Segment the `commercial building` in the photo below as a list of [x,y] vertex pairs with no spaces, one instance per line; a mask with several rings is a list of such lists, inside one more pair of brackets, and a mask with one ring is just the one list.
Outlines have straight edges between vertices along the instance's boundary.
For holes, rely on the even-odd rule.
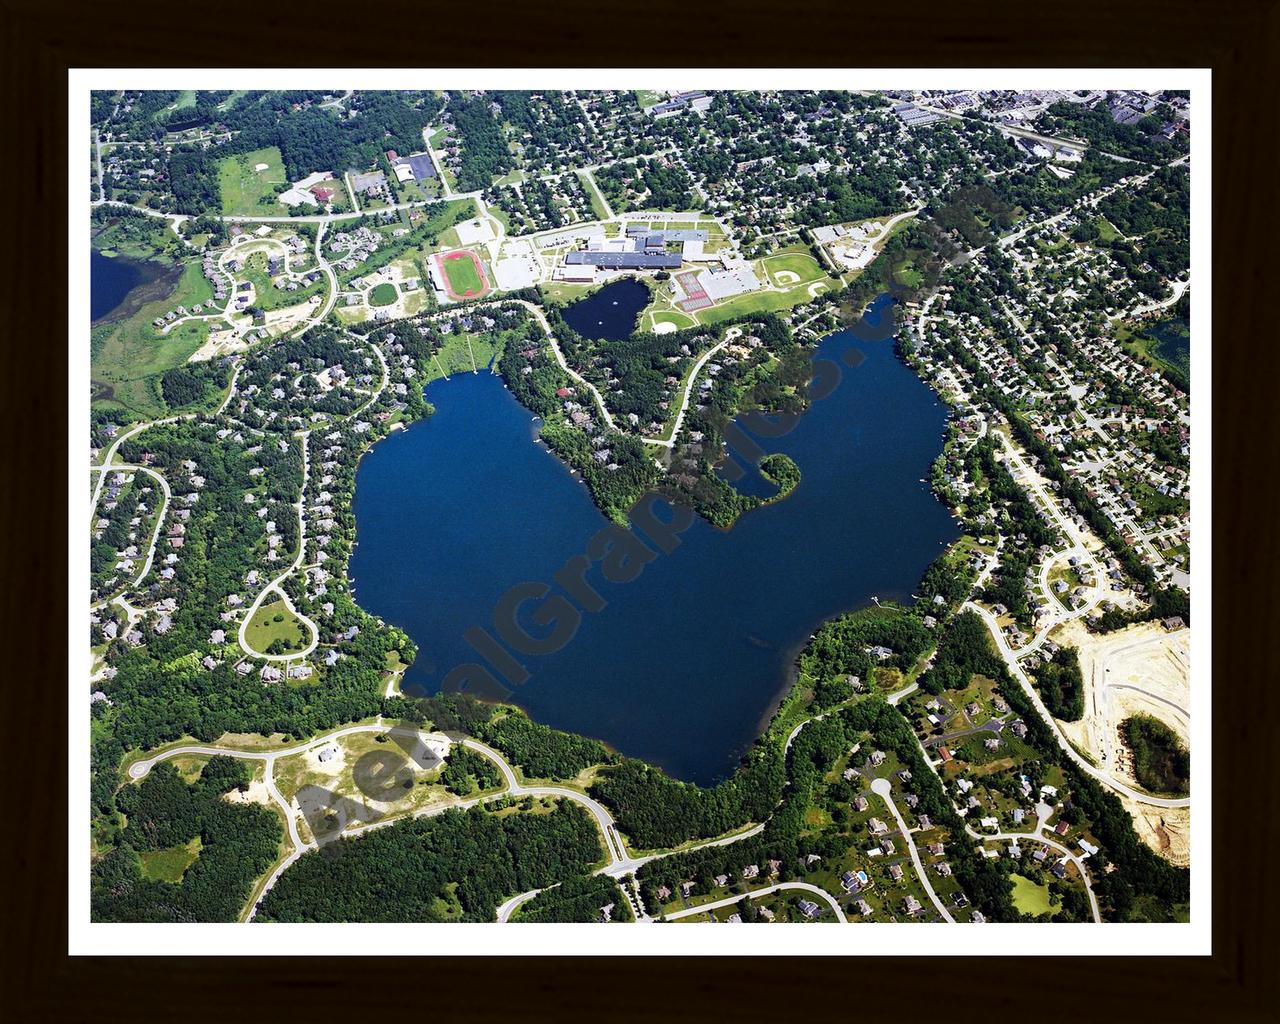
[[566,265],[584,264],[607,269],[678,269],[683,261],[679,253],[637,251],[629,252],[608,252],[596,250],[580,250],[566,254],[565,261]]

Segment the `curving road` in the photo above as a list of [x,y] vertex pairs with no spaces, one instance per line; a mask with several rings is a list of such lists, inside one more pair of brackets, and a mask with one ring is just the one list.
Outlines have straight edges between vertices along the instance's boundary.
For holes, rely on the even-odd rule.
[[684,394],[671,433],[670,439],[666,440],[658,438],[641,438],[644,443],[665,447],[669,449],[673,448],[688,407],[693,387],[701,370],[710,359],[730,342],[742,334],[742,328],[732,327],[726,333],[724,338],[700,357],[691,370],[684,386]]
[[871,781],[871,789],[885,804],[892,815],[906,844],[918,877],[928,897],[945,922],[955,924],[955,920],[937,895],[932,886],[906,823],[892,798],[889,779],[881,777]]
[[535,304],[524,300],[503,300],[517,303],[526,308],[542,327],[558,364],[565,373],[588,390],[593,396],[603,418],[608,426],[615,431],[619,429],[614,421],[605,404],[603,397],[594,385],[585,379],[568,365],[542,309]]
[[691,916],[733,904],[745,898],[763,896],[777,891],[791,889],[807,892],[817,896],[824,900],[834,913],[837,920],[841,923],[847,923],[847,918],[836,899],[824,889],[806,882],[793,881],[778,883],[758,889],[666,914],[664,919],[671,921]]
[[[310,431],[301,431],[294,435],[301,439],[303,477],[299,500],[295,506],[299,520],[298,550],[293,562],[263,588],[254,599],[240,623],[238,634],[239,645],[249,655],[271,661],[287,661],[308,657],[319,644],[319,632],[316,623],[296,608],[282,585],[284,581],[301,567],[305,553],[306,533],[304,505],[309,472],[308,443]],[[270,654],[256,651],[248,642],[247,631],[249,624],[267,596],[272,593],[277,594],[300,622],[310,631],[311,639],[305,649],[285,654]]]
[[977,841],[1008,840],[1017,842],[1028,841],[1041,843],[1057,851],[1075,864],[1083,880],[1090,903],[1094,923],[1102,923],[1100,911],[1096,896],[1092,888],[1090,876],[1084,865],[1083,859],[1058,842],[1043,835],[1040,831],[1041,824],[1034,833],[1017,833],[1001,832],[981,834],[966,825],[966,832]]
[[1013,675],[1042,718],[1048,723],[1059,746],[1079,769],[1115,791],[1137,802],[1162,807],[1186,807],[1190,805],[1190,798],[1160,798],[1134,789],[1097,768],[1081,757],[1063,735],[1009,646],[992,613],[973,602],[966,602],[963,608],[976,612],[985,622],[998,650]]

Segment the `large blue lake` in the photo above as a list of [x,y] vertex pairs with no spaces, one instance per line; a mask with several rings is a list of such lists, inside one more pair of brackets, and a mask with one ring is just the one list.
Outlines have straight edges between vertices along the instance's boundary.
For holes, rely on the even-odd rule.
[[[761,446],[791,455],[802,468],[802,481],[789,499],[748,513],[728,532],[697,521],[682,534],[678,549],[653,561],[630,583],[606,583],[595,566],[587,577],[608,603],[601,612],[586,615],[572,642],[553,656],[520,658],[531,675],[512,695],[537,721],[602,739],[623,752],[647,759],[678,777],[706,784],[730,774],[788,685],[798,651],[822,621],[878,597],[909,601],[924,568],[959,534],[952,518],[923,481],[942,444],[947,410],[914,373],[895,358],[891,340],[866,342],[842,331],[823,340],[817,354],[843,370],[838,388],[813,404],[791,433]],[[605,524],[581,481],[536,440],[538,423],[489,372],[432,383],[426,390],[436,415],[378,443],[360,465],[355,502],[359,542],[350,564],[360,605],[405,629],[421,647],[405,685],[434,693],[451,667],[480,660],[462,636],[473,625],[493,630],[494,605],[513,584],[554,581],[555,575]],[[853,368],[843,361],[850,349],[865,358]]]

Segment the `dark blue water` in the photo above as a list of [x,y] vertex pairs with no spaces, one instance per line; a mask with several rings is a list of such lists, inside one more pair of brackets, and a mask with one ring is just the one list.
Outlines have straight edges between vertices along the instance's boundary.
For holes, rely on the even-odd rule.
[[[730,773],[786,685],[798,650],[822,621],[878,597],[908,600],[924,569],[959,533],[951,517],[922,480],[941,448],[947,410],[892,351],[892,341],[860,342],[844,331],[823,340],[818,357],[836,362],[843,372],[836,391],[815,402],[792,433],[762,446],[791,455],[801,467],[802,482],[787,500],[746,514],[731,531],[719,531],[697,520],[671,555],[660,555],[631,583],[606,583],[595,566],[587,577],[608,603],[600,613],[587,614],[572,641],[555,655],[521,657],[532,677],[511,698],[548,725],[601,738],[622,751],[658,764],[675,776],[707,784]],[[359,603],[410,633],[422,650],[405,683],[434,691],[451,667],[480,659],[462,635],[477,624],[492,632],[495,603],[515,583],[554,582],[555,575],[605,524],[582,483],[534,439],[536,422],[490,373],[434,382],[426,389],[436,415],[377,444],[359,468],[354,508],[360,541],[351,563]],[[851,348],[866,357],[852,369],[840,359]]]
[[618,340],[630,337],[635,329],[637,318],[650,300],[649,290],[634,278],[623,278],[568,306],[563,311],[564,320],[585,338]]
[[107,316],[121,305],[133,289],[143,282],[146,277],[140,263],[121,257],[108,257],[91,248],[90,311],[92,321],[97,321]]

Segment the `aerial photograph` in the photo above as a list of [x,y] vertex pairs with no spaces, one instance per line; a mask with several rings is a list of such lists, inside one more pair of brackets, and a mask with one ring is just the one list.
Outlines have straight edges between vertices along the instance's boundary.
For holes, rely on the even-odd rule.
[[[1207,112],[1192,89],[1025,88],[1009,73],[920,89],[695,88],[678,73],[655,89],[322,88],[86,89],[89,122],[73,121],[72,227],[86,234],[90,312],[73,320],[72,352],[89,385],[73,389],[73,549],[85,567],[73,605],[73,752],[72,859],[88,927],[121,923],[1021,924],[1048,943],[1055,923],[1183,925],[1206,920],[1191,875],[1192,111]],[[1208,336],[1197,337],[1198,389],[1208,373]],[[1197,814],[1209,811],[1200,758]]]

